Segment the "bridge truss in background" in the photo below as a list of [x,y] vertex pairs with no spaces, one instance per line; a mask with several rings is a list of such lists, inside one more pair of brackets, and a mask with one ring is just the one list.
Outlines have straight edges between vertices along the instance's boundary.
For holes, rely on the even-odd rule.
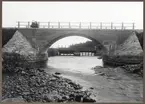
[[[134,30],[135,28],[135,23],[117,23],[109,22],[111,23],[107,22],[109,23],[105,22],[36,22],[39,24],[39,28],[47,28],[54,29],[52,28],[57,29],[102,29],[100,30],[104,29],[108,29],[113,30],[113,29],[118,30],[116,29],[122,30],[129,29]],[[32,22],[30,22],[18,21],[17,24],[16,28],[31,28],[31,26]]]

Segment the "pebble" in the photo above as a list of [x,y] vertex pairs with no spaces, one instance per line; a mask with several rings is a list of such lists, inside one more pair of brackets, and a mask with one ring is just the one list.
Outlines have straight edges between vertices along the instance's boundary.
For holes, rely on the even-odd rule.
[[60,75],[62,73],[56,72],[55,73],[56,75]]
[[90,87],[90,89],[95,89],[92,87]]
[[104,76],[106,74],[104,73],[99,73],[99,75]]

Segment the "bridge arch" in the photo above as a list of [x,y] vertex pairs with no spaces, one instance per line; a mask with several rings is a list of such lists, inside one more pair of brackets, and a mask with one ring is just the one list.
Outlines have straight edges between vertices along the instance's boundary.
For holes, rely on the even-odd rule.
[[90,36],[84,35],[86,34],[82,34],[68,33],[70,34],[65,35],[67,34],[59,36],[55,38],[50,41],[48,41],[48,43],[42,48],[44,49],[40,51],[46,52],[52,44],[53,44],[59,40],[64,38],[67,37],[74,36],[78,36],[86,38],[91,40],[97,44],[99,44],[102,48],[103,52],[106,52],[107,50],[107,48],[98,40]]

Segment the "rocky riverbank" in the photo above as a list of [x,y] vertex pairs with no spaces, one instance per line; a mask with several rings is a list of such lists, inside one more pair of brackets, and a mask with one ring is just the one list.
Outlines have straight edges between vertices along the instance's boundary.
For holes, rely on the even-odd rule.
[[3,75],[2,94],[2,100],[3,102],[10,101],[30,102],[74,102],[94,102],[96,101],[90,98],[90,93],[87,91],[82,91],[82,86],[71,81],[72,80],[67,79],[55,74],[49,74],[45,72],[43,68],[37,67],[32,66],[34,65],[29,66],[25,66],[18,64],[18,61],[15,61],[11,59],[8,60],[4,59],[3,66]]
[[135,73],[140,75],[143,76],[143,56],[103,56],[103,58],[104,66],[119,67],[126,70],[127,71],[131,73]]
[[141,75],[143,78],[143,61],[142,63],[133,65],[125,65],[120,67],[131,73],[135,73]]

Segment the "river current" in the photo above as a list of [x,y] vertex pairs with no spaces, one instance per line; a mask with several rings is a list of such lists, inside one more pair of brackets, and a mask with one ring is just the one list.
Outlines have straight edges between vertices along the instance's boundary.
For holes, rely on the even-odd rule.
[[90,74],[94,74],[94,71],[93,70],[89,70],[93,67],[97,66],[101,66],[103,65],[102,63],[102,59],[98,59],[97,55],[96,57],[86,56],[78,57],[80,56],[58,56],[56,57],[50,57],[48,60],[48,61],[47,65],[52,67],[55,68],[62,70],[67,71],[74,73]]

